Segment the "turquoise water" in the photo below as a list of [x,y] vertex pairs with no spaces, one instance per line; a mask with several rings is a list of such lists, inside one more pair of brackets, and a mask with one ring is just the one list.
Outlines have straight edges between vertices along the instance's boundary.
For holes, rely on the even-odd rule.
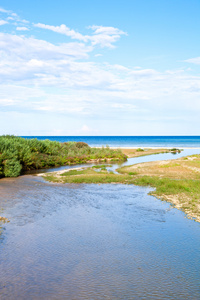
[[[115,184],[90,185],[86,184],[59,184],[49,183],[36,176],[27,175],[16,178],[0,179],[0,192],[1,214],[9,218],[11,223],[2,224],[0,239],[0,299],[68,299],[72,300],[99,299],[153,299],[200,299],[200,290],[199,286],[200,278],[199,264],[200,258],[200,224],[186,218],[183,212],[174,209],[167,203],[148,195],[150,188],[131,185]],[[130,159],[127,163],[137,163],[143,160],[147,161],[174,158],[196,152],[200,153],[199,150],[187,150],[176,156],[166,154]]]
[[[200,136],[33,136],[36,138],[44,140],[45,139],[49,139],[53,141],[65,142],[70,141],[80,141],[88,143],[90,146],[99,147],[108,145],[111,147],[200,147]],[[33,137],[27,136],[24,138],[33,138]]]

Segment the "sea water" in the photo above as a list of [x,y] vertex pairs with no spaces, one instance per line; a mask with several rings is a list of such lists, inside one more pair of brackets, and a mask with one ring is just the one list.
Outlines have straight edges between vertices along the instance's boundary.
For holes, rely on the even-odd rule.
[[26,138],[37,138],[41,140],[48,139],[54,141],[63,142],[74,141],[78,142],[79,141],[87,143],[93,147],[99,147],[108,145],[111,147],[200,147],[200,136],[23,136]]

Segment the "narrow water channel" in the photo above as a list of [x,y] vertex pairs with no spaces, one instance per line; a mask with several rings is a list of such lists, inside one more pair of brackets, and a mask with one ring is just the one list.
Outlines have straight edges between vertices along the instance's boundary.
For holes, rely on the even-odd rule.
[[[2,224],[0,231],[0,299],[131,299],[200,299],[200,273],[199,269],[200,255],[200,224],[186,218],[183,212],[174,209],[168,204],[148,195],[150,188],[119,184],[104,184],[100,185],[90,184],[57,184],[49,183],[38,177],[30,175],[25,175],[15,179],[9,178],[0,180],[0,214],[10,218],[10,223]],[[200,153],[200,150],[191,149],[174,156],[170,154],[151,155],[128,160],[127,165],[144,161],[171,159],[195,153]]]

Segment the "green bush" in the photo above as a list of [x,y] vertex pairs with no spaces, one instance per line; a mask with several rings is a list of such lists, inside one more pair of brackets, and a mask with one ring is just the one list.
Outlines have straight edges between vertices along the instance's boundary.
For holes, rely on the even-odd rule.
[[77,148],[83,148],[87,147],[88,148],[89,147],[87,143],[81,142],[77,142],[76,145]]
[[139,148],[135,150],[138,152],[141,152],[145,150],[141,148]]
[[0,177],[7,176],[16,176],[20,175],[21,171],[25,171],[34,169],[47,168],[54,166],[60,166],[70,164],[77,164],[84,163],[92,159],[96,159],[105,160],[108,158],[122,160],[126,160],[126,156],[119,150],[114,150],[107,148],[90,148],[89,145],[83,142],[73,142],[61,143],[54,141],[47,140],[29,139],[14,136],[5,135],[0,137]]
[[21,171],[22,167],[19,161],[15,158],[11,159],[6,160],[4,168],[4,171],[5,177],[15,177],[19,176]]

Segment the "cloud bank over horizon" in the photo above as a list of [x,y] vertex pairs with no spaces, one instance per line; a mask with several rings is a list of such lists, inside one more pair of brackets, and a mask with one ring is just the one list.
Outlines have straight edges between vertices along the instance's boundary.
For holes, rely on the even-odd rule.
[[[129,38],[129,33],[116,27],[87,24],[87,28],[83,29],[89,34],[70,28],[65,24],[57,25],[51,25],[40,23],[33,23],[21,18],[16,13],[1,7],[0,12],[0,29],[4,28],[0,33],[0,72],[1,88],[0,92],[1,126],[0,134],[12,133],[22,135],[53,135],[57,133],[61,135],[106,135],[115,135],[122,134],[126,135],[149,134],[151,129],[154,134],[161,134],[162,129],[164,134],[184,134],[191,134],[185,131],[184,122],[197,122],[200,109],[200,74],[191,71],[191,65],[200,65],[200,57],[192,58],[186,57],[182,67],[161,71],[155,68],[144,68],[137,66],[126,66],[122,64],[111,64],[105,57],[107,52],[115,51],[121,41]],[[66,37],[66,42],[55,42],[55,37],[51,39],[51,34]],[[10,118],[15,122],[15,126],[5,124],[6,118]],[[46,40],[44,32],[50,34]],[[22,125],[29,120],[26,128]]]

